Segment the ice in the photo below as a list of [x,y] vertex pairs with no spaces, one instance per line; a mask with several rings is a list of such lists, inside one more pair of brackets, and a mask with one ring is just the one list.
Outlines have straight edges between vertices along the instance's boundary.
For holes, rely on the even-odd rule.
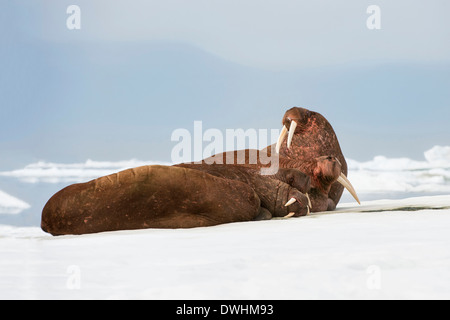
[[[406,193],[450,193],[450,146],[436,146],[424,153],[425,160],[421,161],[405,158],[388,158],[384,156],[377,156],[371,161],[363,162],[347,159],[349,170],[348,176],[358,193],[365,194],[387,193],[391,192]],[[0,172],[0,177],[6,177],[15,178],[24,183],[72,183],[83,182],[130,168],[145,165],[159,164],[164,165],[171,165],[171,163],[154,161],[144,161],[133,159],[125,161],[113,162],[88,160],[84,163],[66,164],[46,162],[39,162],[28,165],[24,168],[11,171]]]
[[172,165],[166,162],[144,161],[133,159],[132,160],[113,162],[88,160],[84,163],[65,164],[48,162],[42,161],[28,165],[25,168],[11,171],[0,172],[0,176],[18,178],[20,181],[28,183],[53,183],[70,182],[72,183],[83,182],[130,168],[148,165],[154,165],[158,164],[163,165]]
[[387,193],[391,192],[414,193],[450,193],[450,147],[436,146],[424,153],[426,161],[418,161],[406,158],[389,158],[382,156],[375,157],[372,161],[364,162],[359,162],[348,158],[349,172],[349,178],[354,186],[358,193]]
[[[167,230],[157,229],[111,232],[79,236],[52,237],[41,230],[37,223],[28,228],[22,224],[32,216],[39,217],[44,202],[36,205],[25,197],[2,186],[0,193],[0,216],[6,213],[0,226],[0,299],[280,299],[450,299],[450,151],[450,147],[436,146],[424,153],[424,160],[378,156],[371,161],[361,162],[349,159],[349,178],[363,201],[361,207],[354,202],[340,204],[335,212],[312,214],[306,217],[257,222],[237,223],[205,228]],[[14,190],[27,190],[32,198],[46,190],[42,195],[45,201],[65,183],[83,182],[128,168],[142,165],[167,163],[134,160],[118,162],[101,162],[89,160],[84,163],[70,164],[39,162],[14,171],[0,172],[0,176],[7,182],[18,183]],[[420,193],[428,196],[395,200],[383,198],[391,193],[407,194]],[[27,209],[22,218],[17,213]],[[373,197],[376,201],[364,201]]]
[[[110,232],[89,235],[53,237],[36,228],[0,226],[0,299],[270,299],[450,299],[450,232],[450,196],[408,199],[363,202],[362,207],[343,203],[335,213],[315,214],[307,217],[257,222],[236,223],[204,228],[168,230],[156,229]],[[409,204],[415,205],[415,211],[397,209]]]
[[448,146],[444,147],[440,146],[436,146],[431,149],[425,152],[425,157],[428,162],[434,166],[439,167],[443,167],[450,168],[450,147]]
[[30,205],[27,203],[2,191],[0,189],[0,214],[18,214],[25,210],[30,208]]

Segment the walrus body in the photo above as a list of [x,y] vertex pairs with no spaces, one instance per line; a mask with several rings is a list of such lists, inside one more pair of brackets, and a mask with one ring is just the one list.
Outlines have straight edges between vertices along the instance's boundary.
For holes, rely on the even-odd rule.
[[[234,166],[210,166],[204,167],[186,164],[179,166],[145,166],[127,170],[85,183],[71,185],[54,195],[44,207],[41,226],[43,230],[54,235],[93,233],[107,231],[152,228],[188,228],[210,226],[226,223],[268,219],[287,215],[291,212],[298,216],[307,214],[308,200],[304,194],[284,182],[261,176],[251,169]],[[286,181],[292,181],[309,189],[309,179],[303,180],[303,175],[296,170],[287,170],[283,173]],[[287,208],[284,204],[292,198],[298,200]]]
[[254,220],[260,212],[260,199],[251,187],[242,182],[220,178],[201,171],[186,168],[159,166],[145,166],[123,171],[88,182],[69,186],[53,196],[44,207],[41,226],[43,230],[54,235],[77,234],[93,233],[107,231],[152,228],[187,228],[218,225],[218,224]]
[[[231,163],[226,166],[232,166],[232,163],[239,163],[238,166],[245,168],[251,168],[256,173],[261,174],[261,169],[274,166],[273,162],[277,162],[277,172],[273,175],[259,176],[271,179],[283,181],[296,188],[304,193],[309,193],[312,204],[311,212],[318,212],[335,209],[335,203],[329,200],[329,193],[332,187],[339,177],[342,169],[339,161],[335,157],[329,156],[325,156],[306,160],[295,160],[277,155],[272,155],[270,149],[261,150],[249,149],[232,151],[217,154],[204,160],[203,163],[211,163],[214,161],[221,163]],[[266,159],[271,159],[272,163],[267,163]],[[202,165],[207,168],[214,165],[209,165]],[[290,170],[295,170],[296,175]]]
[[[261,200],[261,207],[266,209],[270,212],[270,216],[266,216],[266,219],[270,217],[283,217],[292,212],[297,216],[307,215],[309,199],[304,195],[310,191],[310,178],[306,175],[298,170],[294,169],[280,169],[275,176],[262,176],[256,166],[225,165],[223,164],[201,164],[189,163],[177,165],[178,166],[202,171],[217,177],[244,182],[253,189]],[[288,207],[284,204],[294,197],[297,201]]]
[[343,192],[344,185],[359,203],[355,190],[346,177],[347,165],[332,127],[324,117],[317,113],[301,108],[291,108],[283,118],[283,129],[277,144],[262,150],[245,150],[222,153],[206,159],[200,164],[182,164],[175,166],[146,166],[127,170],[85,183],[72,185],[60,191],[51,198],[43,209],[41,226],[43,230],[54,235],[94,233],[105,231],[153,228],[188,228],[210,226],[226,223],[268,219],[275,217],[306,215],[310,211],[334,210]]

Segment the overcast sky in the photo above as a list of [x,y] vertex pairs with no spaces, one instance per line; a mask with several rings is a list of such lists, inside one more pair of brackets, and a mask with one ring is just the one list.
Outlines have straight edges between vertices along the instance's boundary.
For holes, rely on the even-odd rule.
[[[9,168],[37,160],[57,161],[116,160],[139,158],[146,160],[170,160],[170,132],[179,127],[191,129],[195,120],[204,120],[206,128],[278,128],[284,111],[293,106],[303,106],[323,113],[335,127],[346,155],[364,161],[376,155],[420,157],[423,152],[436,144],[450,144],[449,116],[450,54],[450,1],[411,1],[318,0],[312,1],[203,0],[115,1],[1,1],[0,8],[1,66],[0,85],[0,147],[4,152],[0,164]],[[66,24],[68,6],[73,4],[81,7],[81,30],[68,30]],[[369,30],[366,25],[368,6],[376,4],[381,9],[381,30]]]
[[[25,32],[33,32],[45,41],[71,41],[65,26],[65,10],[69,4],[77,4],[82,10],[82,30],[78,31],[80,41],[117,41],[136,42],[157,40],[178,42],[196,46],[222,58],[238,63],[259,68],[294,68],[329,65],[358,61],[363,62],[371,59],[410,62],[448,62],[450,58],[449,38],[450,34],[450,2],[443,0],[422,1],[418,0],[373,1],[359,0],[336,1],[332,0],[299,1],[289,0],[172,0],[156,1],[138,0],[57,1],[18,1],[16,13],[22,16],[23,28]],[[381,9],[381,30],[369,30],[365,24],[370,15],[366,12],[368,7],[375,4]]]

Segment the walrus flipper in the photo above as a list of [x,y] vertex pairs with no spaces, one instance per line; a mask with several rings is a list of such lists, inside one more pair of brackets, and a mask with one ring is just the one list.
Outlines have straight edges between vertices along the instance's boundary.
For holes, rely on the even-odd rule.
[[269,220],[273,217],[270,211],[267,209],[263,207],[260,207],[260,211],[258,215],[254,220],[255,221]]

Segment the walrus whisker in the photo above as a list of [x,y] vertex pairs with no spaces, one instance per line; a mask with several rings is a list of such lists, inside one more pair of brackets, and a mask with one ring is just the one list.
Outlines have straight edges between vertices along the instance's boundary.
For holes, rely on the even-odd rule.
[[346,188],[358,203],[359,204],[361,204],[356,192],[354,188],[346,176],[345,176],[342,172],[340,176],[337,180],[337,182],[338,182]]
[[285,205],[285,207],[289,206],[296,202],[297,200],[295,198],[291,198]]
[[295,132],[297,126],[297,122],[296,121],[292,121],[291,124],[289,131],[289,133],[287,143],[287,148],[289,149],[291,145],[293,136]]
[[286,126],[282,126],[284,127],[282,129],[276,145],[276,152],[279,153],[281,146],[288,132],[288,130]]

